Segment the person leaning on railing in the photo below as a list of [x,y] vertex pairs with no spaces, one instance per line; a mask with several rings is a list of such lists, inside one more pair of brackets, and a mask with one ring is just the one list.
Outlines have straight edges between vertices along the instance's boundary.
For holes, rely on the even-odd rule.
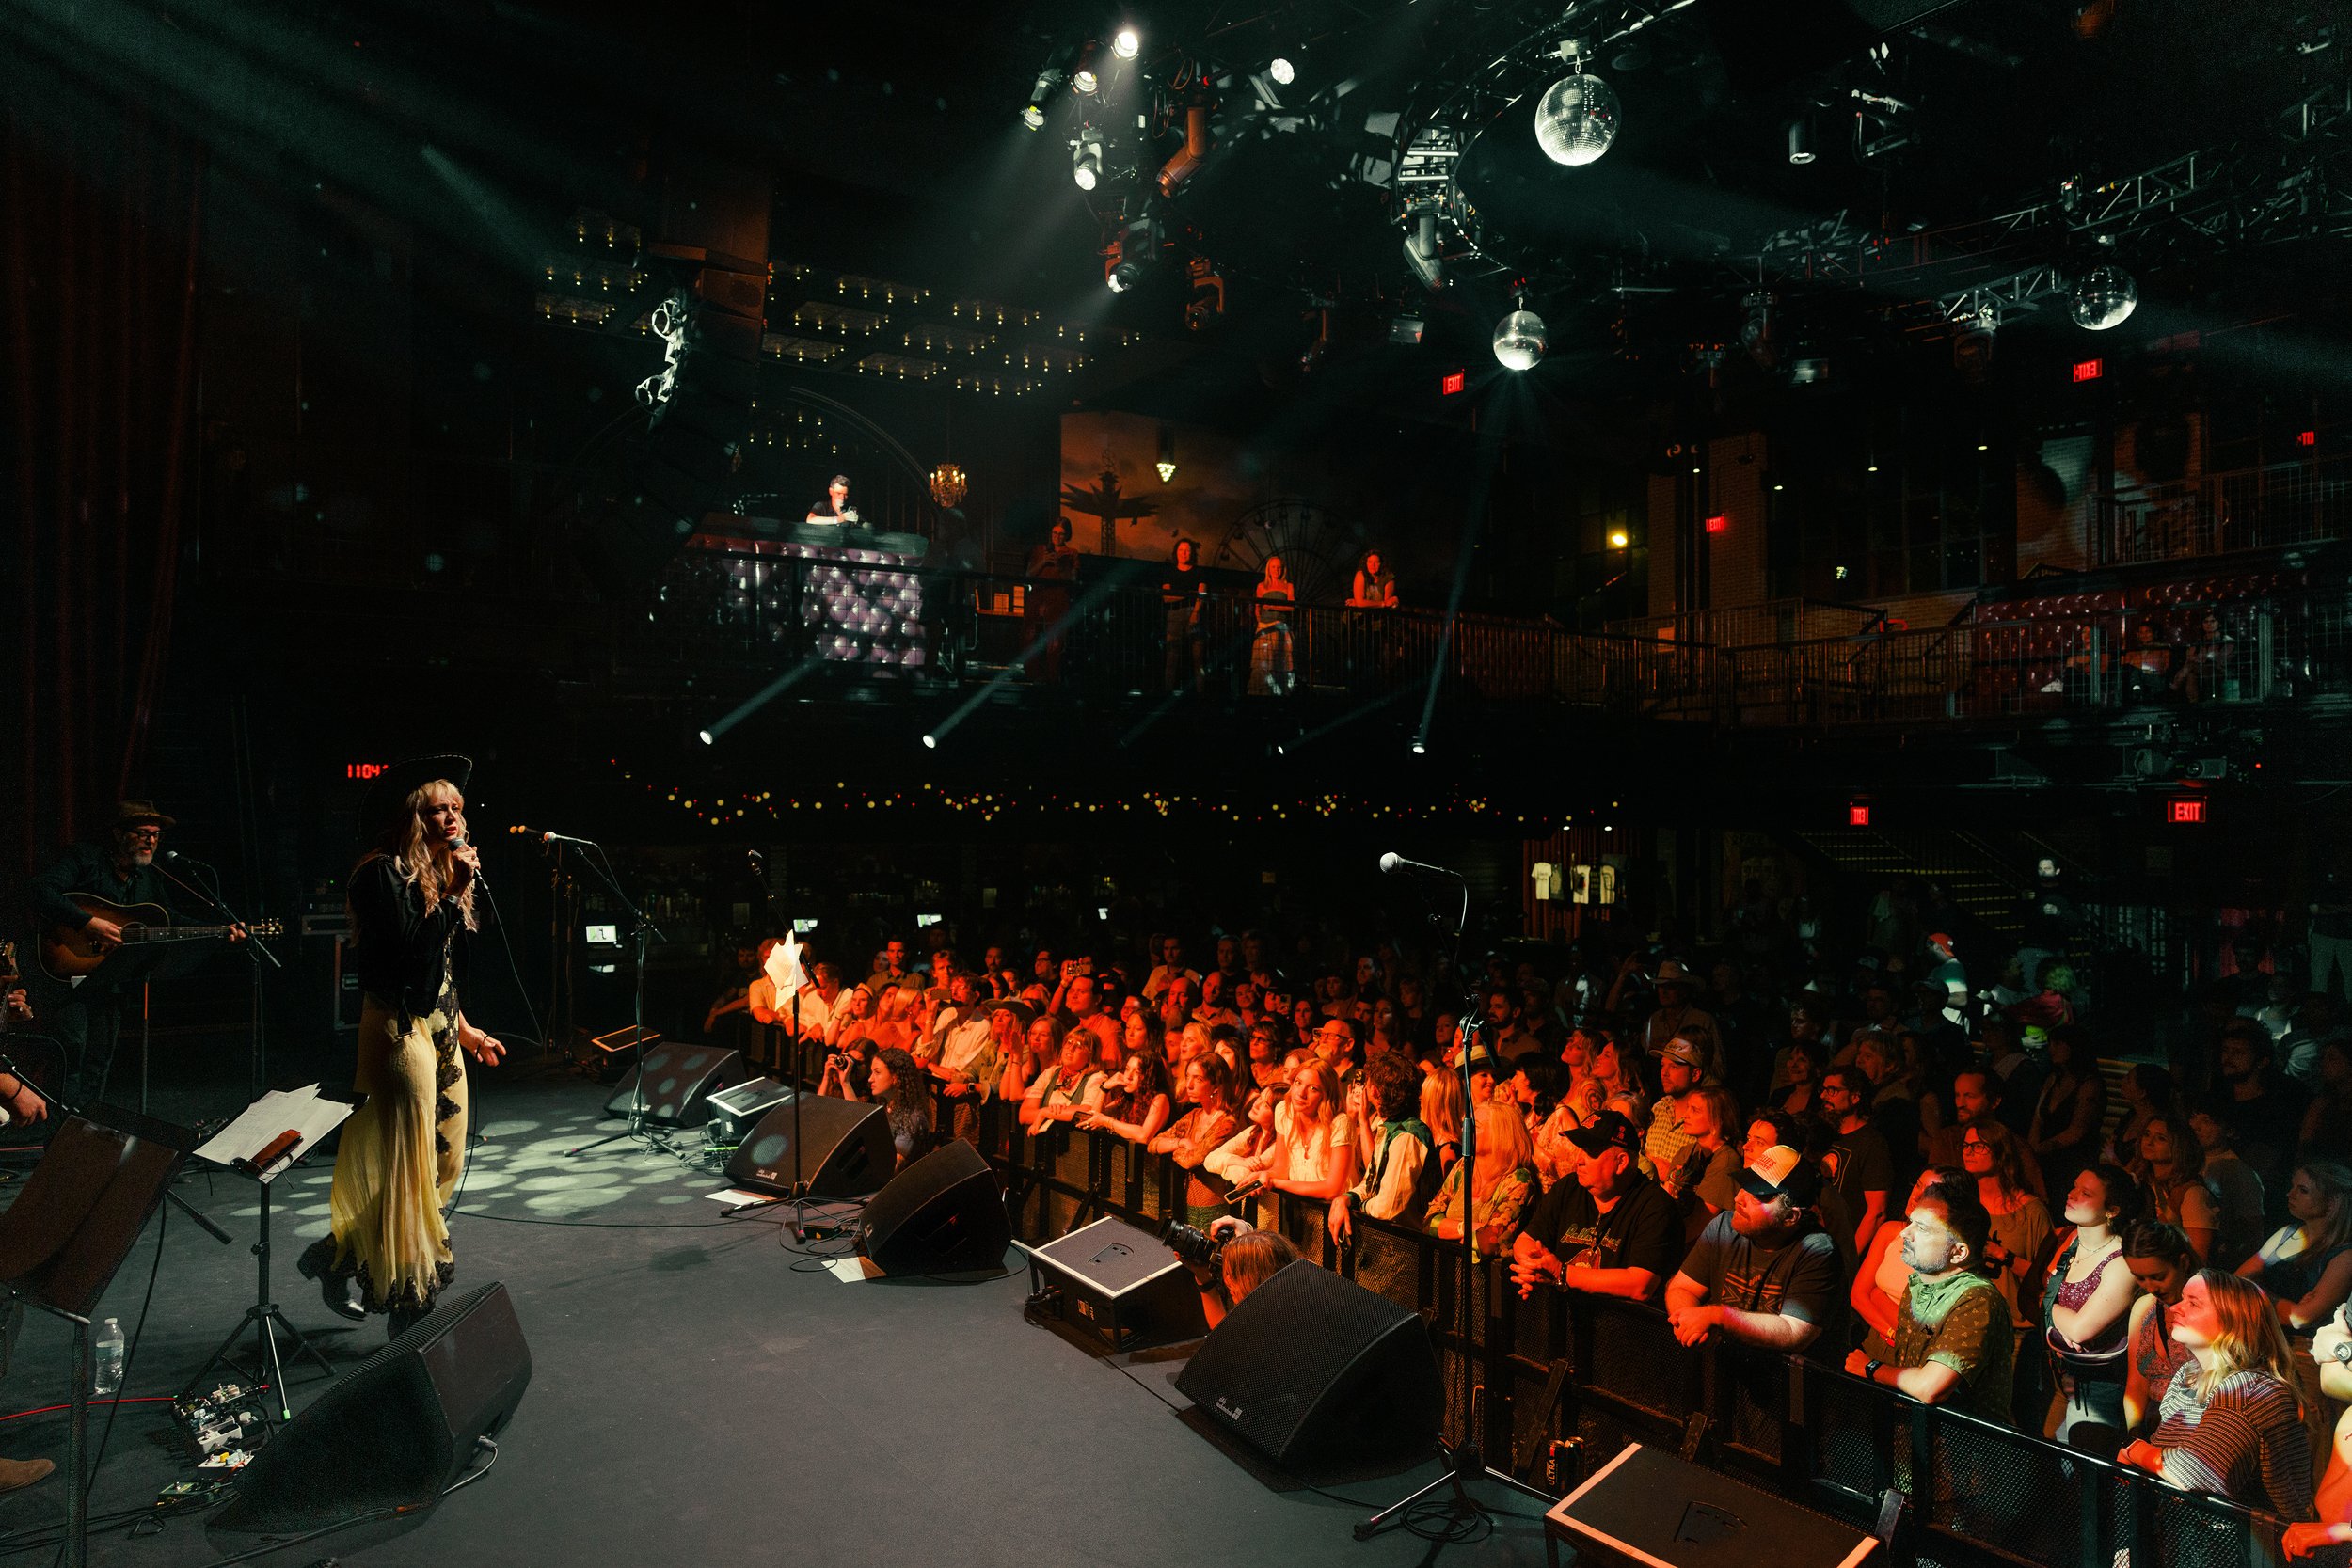
[[1332,1241],[1344,1243],[1352,1238],[1352,1212],[1359,1208],[1371,1219],[1418,1225],[1439,1179],[1433,1134],[1419,1117],[1421,1076],[1415,1065],[1394,1052],[1382,1052],[1369,1060],[1364,1072],[1372,1108],[1377,1117],[1362,1178],[1328,1205],[1327,1225]]
[[2158,1429],[2153,1436],[2126,1444],[2116,1455],[2118,1463],[2142,1468],[2175,1488],[2210,1493],[2294,1520],[2310,1518],[2312,1509],[2311,1447],[2303,1423],[2296,1369],[2276,1315],[2260,1287],[2218,1270],[2203,1269],[2190,1280],[2172,1317],[2172,1334],[2195,1356],[2194,1364],[2181,1368],[2163,1392]]
[[1202,1169],[1205,1161],[1235,1133],[1239,1121],[1232,1109],[1234,1088],[1232,1073],[1223,1058],[1212,1053],[1185,1064],[1183,1097],[1190,1107],[1171,1125],[1148,1142],[1149,1151],[1168,1154],[1186,1175],[1184,1201],[1188,1224],[1202,1227],[1222,1213],[1225,1185]]
[[1672,1197],[1639,1166],[1640,1135],[1621,1112],[1605,1109],[1565,1135],[1577,1162],[1569,1178],[1555,1184],[1528,1214],[1525,1228],[1513,1242],[1512,1278],[1525,1297],[1539,1284],[1636,1301],[1656,1301],[1686,1250],[1680,1218]]
[[1914,1273],[1897,1322],[1890,1358],[1883,1361],[1856,1349],[1846,1357],[1846,1370],[1927,1403],[1949,1403],[2002,1426],[2010,1423],[2013,1342],[2008,1308],[1994,1284],[1979,1271],[1991,1223],[1971,1184],[1934,1184],[1914,1208],[1901,1245]]
[[1804,1351],[1819,1343],[1825,1352],[1843,1342],[1843,1283],[1837,1243],[1819,1223],[1814,1207],[1821,1185],[1818,1168],[1795,1149],[1781,1144],[1767,1149],[1740,1172],[1734,1209],[1711,1220],[1667,1285],[1665,1302],[1674,1334],[1684,1346],[1696,1346],[1718,1333],[1740,1342],[1778,1351]]
[[2340,1308],[2336,1319],[2315,1335],[2312,1349],[2319,1370],[2320,1389],[2328,1398],[2347,1404],[2334,1425],[2315,1498],[2316,1522],[2292,1524],[2282,1537],[2281,1547],[2290,1559],[2313,1554],[2330,1545],[2352,1544],[2352,1308]]

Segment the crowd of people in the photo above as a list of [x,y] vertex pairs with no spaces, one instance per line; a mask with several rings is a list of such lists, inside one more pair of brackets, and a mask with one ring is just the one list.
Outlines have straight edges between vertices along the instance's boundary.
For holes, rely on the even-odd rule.
[[[1592,940],[1558,950],[1557,974],[1496,956],[1463,986],[1445,962],[1378,942],[1343,958],[1305,938],[1284,952],[1260,931],[1216,935],[1195,968],[1183,936],[1154,936],[1144,958],[988,947],[971,963],[943,943],[917,960],[892,940],[854,980],[821,959],[796,999],[756,981],[713,1007],[746,1011],[776,1061],[793,1029],[822,1060],[824,1090],[885,1103],[902,1155],[976,1128],[978,1106],[1000,1099],[1031,1133],[1061,1122],[1166,1152],[1182,1170],[1185,1218],[1230,1233],[1263,1220],[1277,1194],[1317,1207],[1336,1246],[1367,1219],[1472,1242],[1518,1284],[1655,1304],[1685,1345],[1722,1338],[1823,1358],[1860,1377],[2301,1521],[2291,1545],[2352,1540],[2352,1324],[2351,1040],[2330,990],[2301,994],[2253,953],[2186,1009],[2159,1063],[2141,1040],[2106,1037],[2067,953],[2033,944],[1995,955],[1981,989],[1951,934],[1865,921],[1888,941],[1834,967],[1811,942],[1743,941],[1738,911],[1705,971],[1647,942],[1622,953]],[[1281,1260],[1273,1240],[1245,1247],[1251,1275]]]

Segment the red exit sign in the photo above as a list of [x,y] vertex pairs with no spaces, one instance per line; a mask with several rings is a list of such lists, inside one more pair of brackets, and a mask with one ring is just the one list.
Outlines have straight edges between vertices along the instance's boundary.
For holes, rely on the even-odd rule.
[[1467,370],[1456,370],[1441,376],[1440,388],[1442,396],[1451,396],[1462,394],[1467,388]]
[[2179,825],[2201,825],[2207,822],[2207,800],[2199,797],[2174,797],[2166,800],[2166,819],[2168,823]]
[[2093,358],[2075,362],[2072,365],[2072,380],[2076,384],[2101,379],[2104,374],[2104,361],[2100,358]]
[[1851,802],[1847,808],[1847,824],[1852,827],[1869,827],[1872,822],[1872,806],[1866,802]]
[[345,778],[356,780],[373,780],[381,776],[389,770],[389,765],[378,763],[347,763],[345,770]]
[[1728,515],[1711,515],[1705,518],[1705,531],[1709,534],[1718,534],[1725,532],[1728,527]]

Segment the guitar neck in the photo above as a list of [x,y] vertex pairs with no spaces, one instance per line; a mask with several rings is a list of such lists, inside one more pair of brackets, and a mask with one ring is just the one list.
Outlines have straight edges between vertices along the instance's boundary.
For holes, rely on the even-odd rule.
[[227,925],[210,925],[154,928],[141,927],[126,929],[122,939],[125,944],[133,944],[190,940],[215,939],[227,936],[232,928]]

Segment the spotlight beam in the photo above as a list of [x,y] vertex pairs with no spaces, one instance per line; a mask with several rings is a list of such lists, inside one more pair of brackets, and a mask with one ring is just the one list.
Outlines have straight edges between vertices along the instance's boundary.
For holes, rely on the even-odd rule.
[[1065,613],[1051,624],[1037,640],[1016,653],[1011,660],[947,716],[922,737],[933,749],[1025,667],[1030,660],[1084,615],[1144,574],[1143,563],[1123,560],[1076,600]]
[[790,668],[752,697],[699,733],[705,745],[715,745],[717,739],[746,720],[813,671],[820,661],[813,658],[803,660]]
[[1482,536],[1505,420],[1489,419],[1479,423],[1479,467],[1469,499],[1466,526],[1447,602],[1445,616],[1413,745],[1418,752],[1426,746],[1443,677],[1450,662],[1452,645],[1474,549]]

